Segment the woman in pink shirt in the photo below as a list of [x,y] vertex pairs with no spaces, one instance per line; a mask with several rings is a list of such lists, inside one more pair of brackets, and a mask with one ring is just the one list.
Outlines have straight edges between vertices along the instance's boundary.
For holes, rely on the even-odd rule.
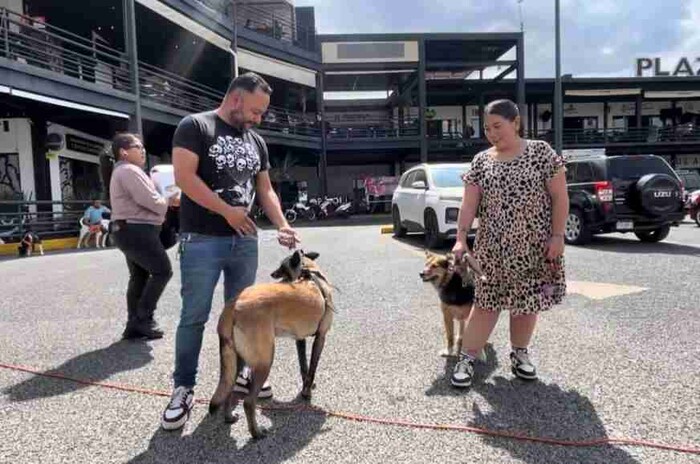
[[127,293],[128,322],[122,338],[129,339],[143,338],[150,339],[162,339],[163,333],[154,322],[154,314],[157,303],[172,275],[171,263],[161,242],[159,236],[168,206],[167,202],[158,192],[152,180],[143,170],[146,160],[146,153],[142,142],[139,137],[133,134],[124,133],[115,135],[112,141],[113,169],[107,166],[105,170],[105,182],[109,183],[110,199],[112,210],[111,224],[113,236],[118,247],[125,255],[130,275]]

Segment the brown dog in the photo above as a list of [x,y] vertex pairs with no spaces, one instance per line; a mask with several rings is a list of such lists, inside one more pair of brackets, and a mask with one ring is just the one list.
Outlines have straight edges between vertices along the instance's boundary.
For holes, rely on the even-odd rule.
[[[458,354],[460,350],[465,323],[471,311],[474,302],[475,288],[474,281],[478,278],[484,278],[481,269],[476,261],[471,256],[467,255],[460,262],[456,262],[454,257],[450,252],[445,256],[437,255],[426,251],[426,260],[424,269],[419,275],[424,282],[430,282],[438,292],[444,324],[446,339],[446,348],[439,353],[443,356],[453,356]],[[456,343],[454,333],[454,321],[458,322],[459,328]]]
[[[235,299],[226,304],[218,324],[218,331],[220,343],[221,369],[219,384],[210,402],[210,413],[214,413],[223,403],[225,410],[225,420],[233,423],[236,419],[233,412],[241,397],[231,391],[241,366],[239,356],[250,366],[252,379],[248,393],[244,400],[244,407],[249,430],[253,438],[262,438],[267,431],[258,426],[255,412],[257,397],[269,374],[273,361],[275,337],[287,336],[296,339],[300,370],[303,382],[301,396],[309,400],[318,363],[333,317],[333,305],[330,284],[314,261],[318,257],[318,253],[305,253],[298,250],[283,261],[280,267],[271,276],[285,281],[281,282],[258,284],[247,288]],[[315,336],[309,366],[306,361],[306,337]]]

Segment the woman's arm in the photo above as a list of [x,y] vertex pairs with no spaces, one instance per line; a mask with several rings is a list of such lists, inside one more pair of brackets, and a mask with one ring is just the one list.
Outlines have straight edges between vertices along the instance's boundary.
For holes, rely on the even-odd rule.
[[569,200],[565,174],[565,169],[561,168],[559,172],[549,181],[547,186],[552,202],[552,236],[559,236],[563,237],[565,230],[566,223],[569,212]]
[[554,177],[548,182],[547,187],[552,203],[551,235],[548,245],[546,258],[551,261],[562,255],[564,251],[564,235],[566,223],[569,212],[569,200],[565,174],[565,168],[562,167]]
[[474,184],[467,184],[464,189],[464,193],[458,217],[458,222],[457,241],[466,244],[468,234],[472,227],[473,222],[476,216],[477,210],[481,200],[481,188]]

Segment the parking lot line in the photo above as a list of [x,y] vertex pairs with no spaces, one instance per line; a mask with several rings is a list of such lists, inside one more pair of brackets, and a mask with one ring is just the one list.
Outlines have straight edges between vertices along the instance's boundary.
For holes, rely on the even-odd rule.
[[[578,294],[593,300],[604,300],[609,298],[627,295],[644,292],[649,288],[629,285],[611,283],[587,281],[577,281],[567,280],[567,294]],[[398,240],[392,239],[395,244],[407,250],[417,256],[424,257],[425,250]],[[440,254],[444,254],[443,250],[432,253]]]
[[649,288],[626,285],[608,283],[584,281],[567,281],[567,294],[578,294],[594,300],[603,300],[609,298],[637,293],[648,290]]

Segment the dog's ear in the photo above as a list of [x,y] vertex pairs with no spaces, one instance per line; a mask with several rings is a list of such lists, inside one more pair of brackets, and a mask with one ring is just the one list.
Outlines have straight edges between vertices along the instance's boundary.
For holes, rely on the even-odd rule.
[[425,251],[425,255],[426,259],[429,259],[433,257],[434,256],[430,251],[426,250]]
[[316,252],[307,252],[309,253],[304,253],[304,257],[305,256],[310,259],[315,261],[320,255]]

